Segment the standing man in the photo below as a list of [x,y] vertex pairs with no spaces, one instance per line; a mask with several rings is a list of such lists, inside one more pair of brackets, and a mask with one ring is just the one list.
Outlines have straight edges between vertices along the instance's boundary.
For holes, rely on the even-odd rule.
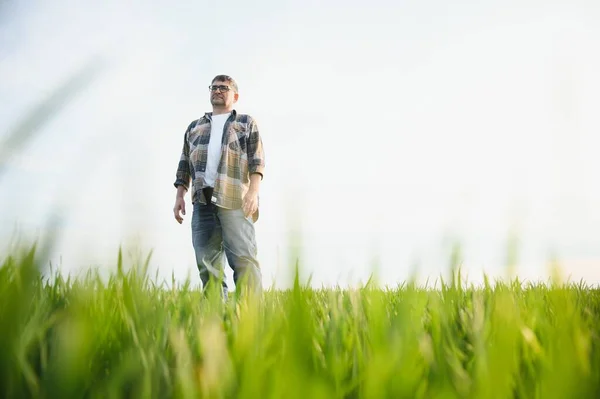
[[239,97],[238,87],[234,79],[226,75],[217,75],[209,87],[212,110],[190,124],[185,132],[183,146],[174,184],[177,189],[175,205],[173,209],[175,219],[181,224],[186,213],[184,196],[191,186],[191,200],[194,208],[191,222],[193,246],[201,280],[205,290],[212,284],[220,284],[226,300],[228,291],[224,271],[225,256],[234,273],[234,283],[238,289],[246,286],[256,294],[262,291],[262,280],[257,254],[254,225],[259,215],[259,189],[265,166],[264,150],[256,121],[249,115],[239,113],[233,108]]

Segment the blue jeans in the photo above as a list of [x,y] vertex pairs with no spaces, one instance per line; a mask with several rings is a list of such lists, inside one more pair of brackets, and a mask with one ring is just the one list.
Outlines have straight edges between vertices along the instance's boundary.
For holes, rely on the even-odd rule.
[[236,290],[245,286],[257,293],[262,292],[262,286],[260,266],[257,257],[257,249],[254,225],[251,217],[245,217],[242,209],[225,209],[212,204],[207,205],[196,203],[193,207],[193,212],[191,224],[192,230],[192,241],[201,281],[205,290],[212,284],[221,284],[224,300],[228,295],[228,289],[224,272],[225,258],[233,271],[233,276]]

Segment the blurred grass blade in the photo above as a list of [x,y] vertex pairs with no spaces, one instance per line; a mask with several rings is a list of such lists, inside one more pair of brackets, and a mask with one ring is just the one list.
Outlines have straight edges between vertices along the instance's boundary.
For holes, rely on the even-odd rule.
[[45,99],[40,102],[16,123],[16,126],[8,132],[0,142],[0,178],[6,171],[12,158],[25,149],[28,144],[38,135],[46,123],[58,114],[73,98],[93,81],[103,69],[105,65],[100,59],[94,59],[89,62],[76,73],[70,77],[64,82]]

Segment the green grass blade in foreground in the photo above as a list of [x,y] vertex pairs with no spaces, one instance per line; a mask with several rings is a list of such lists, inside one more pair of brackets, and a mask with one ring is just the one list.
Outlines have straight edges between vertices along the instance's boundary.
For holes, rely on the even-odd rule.
[[63,83],[47,98],[40,102],[17,122],[16,126],[6,134],[0,143],[0,178],[6,170],[9,164],[10,160],[26,147],[36,136],[50,119],[55,116],[81,91],[96,78],[98,74],[103,68],[104,64],[97,59],[93,59],[75,74],[69,78]]

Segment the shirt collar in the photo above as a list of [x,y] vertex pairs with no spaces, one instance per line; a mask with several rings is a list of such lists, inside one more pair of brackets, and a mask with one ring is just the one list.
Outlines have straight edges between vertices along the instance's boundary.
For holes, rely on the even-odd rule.
[[[212,120],[213,112],[206,112],[204,116],[209,120]],[[235,118],[237,115],[237,111],[234,109],[232,109],[230,117],[234,116],[233,117]]]

